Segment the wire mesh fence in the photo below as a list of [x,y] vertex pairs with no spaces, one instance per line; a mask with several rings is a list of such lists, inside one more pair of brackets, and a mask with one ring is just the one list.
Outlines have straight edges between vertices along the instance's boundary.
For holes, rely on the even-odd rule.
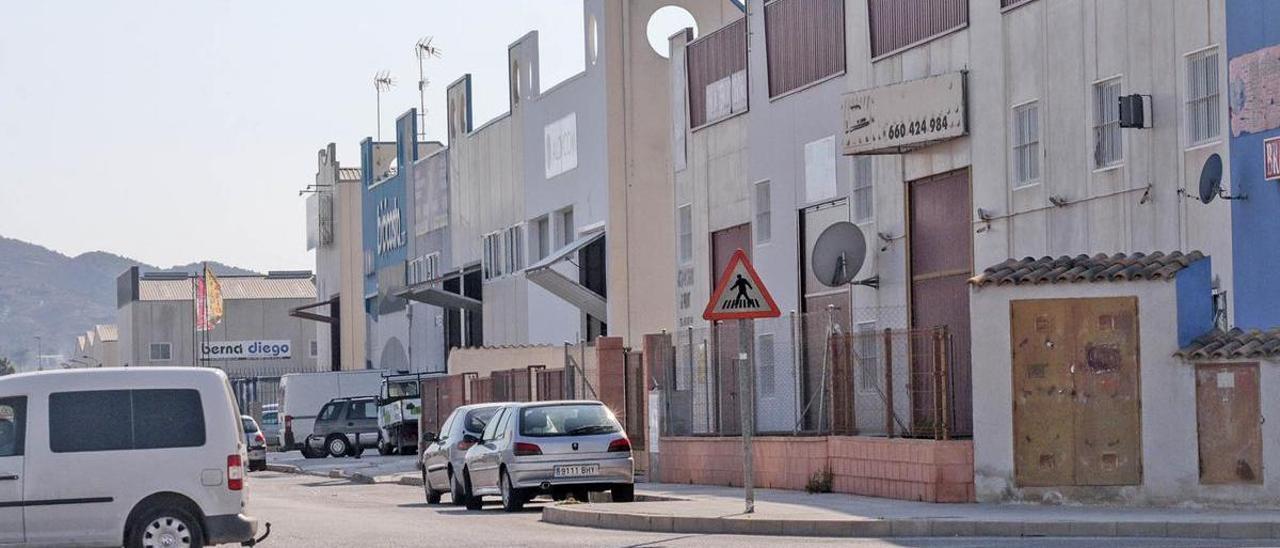
[[[673,362],[659,378],[663,390],[662,429],[663,435],[737,435],[741,434],[740,399],[744,393],[752,396],[756,435],[857,435],[944,438],[969,434],[955,428],[956,395],[952,375],[952,335],[944,328],[914,329],[876,329],[871,322],[821,312],[802,315],[798,314],[746,323],[726,322],[707,327],[683,329],[672,338]],[[752,367],[747,388],[740,387],[738,367]]]

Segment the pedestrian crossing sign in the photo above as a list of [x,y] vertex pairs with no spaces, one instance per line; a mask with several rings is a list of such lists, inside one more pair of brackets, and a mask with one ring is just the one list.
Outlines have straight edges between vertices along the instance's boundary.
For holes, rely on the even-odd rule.
[[702,317],[710,321],[721,320],[767,318],[773,318],[781,315],[780,310],[753,267],[742,249],[738,249],[733,255],[727,267],[720,277]]

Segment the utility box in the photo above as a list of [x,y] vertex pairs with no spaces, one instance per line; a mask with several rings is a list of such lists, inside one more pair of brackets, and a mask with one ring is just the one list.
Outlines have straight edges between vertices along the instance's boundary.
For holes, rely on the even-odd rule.
[[1144,96],[1137,94],[1122,96],[1118,98],[1119,106],[1119,122],[1121,128],[1136,128],[1140,129],[1147,128],[1145,124],[1145,111]]

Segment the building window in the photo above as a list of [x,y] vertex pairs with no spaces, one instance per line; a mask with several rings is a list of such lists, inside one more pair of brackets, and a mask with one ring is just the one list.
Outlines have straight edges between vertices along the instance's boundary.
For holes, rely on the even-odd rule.
[[1094,168],[1104,168],[1120,164],[1123,159],[1123,151],[1119,119],[1119,98],[1121,91],[1120,78],[1116,78],[1094,84]]
[[546,215],[532,221],[533,229],[530,235],[531,242],[529,246],[536,261],[540,261],[550,255],[551,247],[551,239],[550,220]]
[[1190,145],[1198,145],[1218,138],[1220,130],[1219,107],[1219,68],[1218,53],[1216,47],[1186,56],[1187,76],[1186,113],[1188,133],[1188,141]]
[[318,345],[318,341],[312,339],[309,343],[309,355],[312,359],[318,357],[319,352]]
[[747,47],[746,18],[742,17],[695,41],[689,43],[685,52],[689,98],[690,128],[697,128],[731,115],[746,111],[748,107],[747,84]]
[[681,264],[688,264],[692,259],[693,252],[692,247],[693,246],[691,205],[686,204],[678,209],[678,256]]
[[523,225],[515,225],[505,230],[503,240],[505,265],[507,273],[513,273],[523,270],[525,265],[524,244],[524,229]]
[[871,53],[873,58],[887,56],[967,26],[969,0],[867,0],[870,31]]
[[776,360],[774,334],[758,334],[756,338],[756,362],[758,367],[760,384],[760,394],[764,396],[774,396],[776,389]]
[[879,382],[881,378],[879,348],[875,322],[863,322],[856,325],[857,340],[858,386],[858,392],[871,393],[877,392],[880,388]]
[[774,0],[764,5],[769,94],[771,98],[796,90],[840,73],[845,70],[844,0]]
[[559,241],[560,247],[566,246],[572,243],[575,239],[576,234],[575,232],[574,215],[572,207],[561,210],[557,214],[559,229]]
[[504,269],[503,231],[486,234],[483,238],[483,255],[482,259],[483,265],[482,269],[485,280],[495,279],[504,275]]
[[756,244],[767,243],[771,237],[771,204],[770,185],[769,181],[763,181],[755,184],[754,222]]
[[150,343],[149,356],[150,361],[168,361],[172,359],[171,352],[171,343]]
[[874,215],[874,204],[872,158],[868,156],[856,156],[852,158],[853,166],[853,179],[854,221],[860,223],[871,221]]
[[439,277],[439,264],[440,254],[436,252],[409,261],[406,270],[406,285],[414,285],[432,281]]
[[836,173],[836,151],[834,135],[829,137],[810,142],[804,145],[805,194],[806,200],[810,202],[822,201],[833,197],[837,194]]
[[1037,102],[1031,102],[1014,107],[1013,112],[1012,165],[1014,188],[1029,186],[1040,181],[1040,133]]

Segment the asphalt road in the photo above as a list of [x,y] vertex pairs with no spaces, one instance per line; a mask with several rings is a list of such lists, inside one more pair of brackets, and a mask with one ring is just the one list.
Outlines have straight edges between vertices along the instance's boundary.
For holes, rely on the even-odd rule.
[[532,503],[523,513],[506,514],[494,503],[477,513],[449,505],[427,506],[420,488],[395,485],[365,485],[313,476],[264,472],[251,474],[249,484],[249,514],[273,524],[272,535],[264,547],[439,546],[669,547],[733,546],[738,547],[819,546],[900,547],[1038,547],[1049,548],[1117,546],[1186,548],[1190,547],[1265,546],[1269,544],[1247,544],[1236,541],[1213,541],[1174,539],[1029,539],[842,539],[664,534],[615,531],[544,524],[540,520],[541,502]]

